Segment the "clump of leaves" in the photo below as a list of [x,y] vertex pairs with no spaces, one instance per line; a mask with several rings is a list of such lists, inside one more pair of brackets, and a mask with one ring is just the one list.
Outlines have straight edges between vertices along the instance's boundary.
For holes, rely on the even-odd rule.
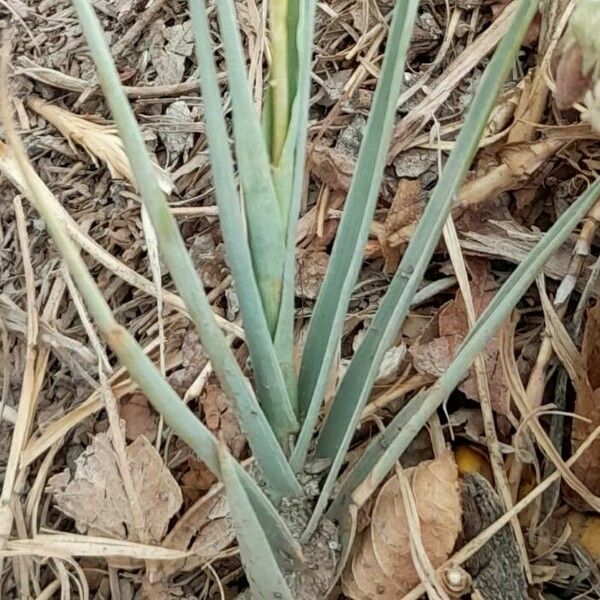
[[[121,83],[98,20],[88,0],[73,1],[145,210],[164,260],[254,456],[262,486],[187,407],[130,334],[116,320],[55,211],[47,189],[33,170],[14,128],[7,101],[0,104],[9,147],[0,149],[0,166],[31,200],[44,219],[103,337],[166,423],[190,446],[224,486],[245,572],[254,598],[322,597],[335,577],[320,578],[317,591],[303,592],[294,587],[306,561],[301,545],[314,543],[315,536],[363,506],[378,488],[414,437],[466,375],[473,360],[484,350],[549,257],[561,245],[599,195],[598,181],[567,209],[486,306],[474,327],[465,334],[450,364],[432,388],[417,395],[364,450],[339,482],[352,439],[384,358],[395,339],[434,252],[497,97],[537,8],[537,2],[522,0],[514,11],[514,22],[486,68],[461,131],[368,331],[348,366],[321,427],[317,427],[352,292],[358,276],[384,170],[418,0],[396,1],[388,33],[387,48],[329,263],[311,318],[298,375],[294,368],[295,232],[303,193],[310,84],[311,49],[316,0],[271,1],[272,85],[263,103],[269,108],[265,135],[251,95],[233,0],[218,0],[215,5],[227,67],[232,110],[233,153],[216,71],[205,0],[189,2],[216,198],[228,262],[234,279],[253,371],[253,385],[247,380],[220,328],[172,214]],[[309,475],[315,459],[326,466],[321,478]]]

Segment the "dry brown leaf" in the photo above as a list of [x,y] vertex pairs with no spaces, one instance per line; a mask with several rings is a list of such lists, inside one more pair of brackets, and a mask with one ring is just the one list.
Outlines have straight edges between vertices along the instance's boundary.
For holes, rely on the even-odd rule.
[[161,565],[163,573],[166,578],[182,570],[190,571],[212,560],[232,543],[235,537],[227,503],[227,499],[221,484],[216,484],[188,510],[177,522],[163,543],[165,547],[183,550],[192,549],[194,554],[182,561],[175,561]]
[[[60,107],[46,103],[40,98],[33,96],[28,98],[28,106],[57,128],[66,139],[75,151],[75,145],[82,147],[95,165],[97,166],[98,160],[105,163],[113,179],[125,179],[135,184],[129,161],[122,142],[115,127],[95,122],[89,118],[82,117]],[[154,162],[155,170],[160,186],[166,194],[170,194],[173,188],[170,175]]]
[[418,221],[423,211],[425,204],[420,179],[400,179],[391,205],[384,222],[383,237],[380,241],[383,254],[385,261],[384,270],[387,274],[395,272],[401,256],[401,250],[397,247],[392,247],[388,241],[393,234],[404,227]]
[[186,506],[196,501],[203,494],[209,490],[216,481],[216,479],[204,462],[189,458],[187,462],[188,470],[185,471],[181,478],[181,487]]
[[145,395],[139,393],[135,393],[125,401],[121,402],[119,410],[119,414],[125,423],[125,433],[127,441],[133,441],[142,436],[146,437],[151,442],[155,440],[157,431],[158,418],[155,411],[151,407]]
[[300,249],[297,254],[296,259],[297,270],[296,270],[295,293],[297,297],[311,300],[316,299],[325,275],[329,261],[329,255],[323,251],[304,250]]
[[[354,600],[389,600],[400,598],[420,582],[411,558],[409,532],[398,479],[395,474],[382,487],[374,504],[370,524],[357,538],[352,553],[342,577],[342,588],[345,594]],[[421,462],[416,468],[407,470],[418,511],[423,545],[434,567],[439,567],[448,557],[454,546],[461,527],[461,504],[458,483],[458,471],[451,452],[446,451],[434,460]]]
[[583,72],[583,56],[581,46],[576,42],[561,51],[555,75],[556,84],[555,95],[558,108],[562,109],[566,109],[582,99],[585,93],[591,87],[591,77],[589,73],[586,76]]
[[[589,420],[574,419],[572,426],[572,451],[576,450],[600,423],[600,371],[597,367],[600,363],[600,302],[597,302],[588,312],[583,337],[581,354],[586,368],[584,373],[580,373],[577,382],[575,409],[576,414]],[[573,472],[588,488],[593,494],[600,495],[600,441],[596,440],[573,467]],[[580,498],[574,494],[568,494],[570,503],[583,510],[588,508],[587,504]]]
[[[425,343],[415,343],[410,349],[415,367],[420,373],[439,376],[447,369],[469,329],[465,305],[461,292],[457,291],[456,297],[442,308],[438,316],[439,337]],[[492,406],[495,411],[504,415],[508,414],[510,395],[499,358],[498,336],[494,336],[487,343],[484,354],[488,377]],[[472,296],[477,316],[479,316],[495,296],[495,283],[488,269],[487,263],[482,261],[469,261],[472,278]],[[479,400],[478,386],[474,371],[472,369],[468,376],[458,388],[470,399]]]
[[220,387],[215,384],[208,384],[201,399],[201,403],[204,415],[204,421],[206,425],[211,431],[220,436],[230,449],[234,457],[240,458],[246,445],[246,440],[241,431],[230,400]]
[[318,177],[321,181],[334,190],[344,191],[348,191],[351,181],[355,166],[355,158],[343,152],[338,149],[322,145],[315,145],[310,150],[308,157],[309,166],[312,173]]
[[223,243],[216,243],[214,236],[212,232],[209,232],[195,235],[190,250],[190,254],[204,285],[209,288],[213,288],[220,284],[226,275],[227,271],[224,247]]
[[48,490],[54,497],[57,507],[64,513],[74,519],[77,529],[83,533],[100,534],[110,537],[153,543],[161,541],[165,535],[171,518],[177,513],[182,503],[182,496],[179,487],[154,446],[145,437],[139,437],[125,449],[134,490],[143,521],[143,528],[139,539],[133,539],[135,529],[133,512],[124,487],[109,434],[101,433],[93,438],[92,442],[75,461],[75,472],[72,476],[68,469],[52,477],[48,482]]

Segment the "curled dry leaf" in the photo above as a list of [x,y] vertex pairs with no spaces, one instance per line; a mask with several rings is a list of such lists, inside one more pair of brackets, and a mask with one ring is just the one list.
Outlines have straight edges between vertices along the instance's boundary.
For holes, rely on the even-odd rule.
[[229,514],[227,499],[221,484],[215,484],[208,492],[191,506],[178,521],[163,542],[164,547],[183,550],[193,549],[193,554],[184,560],[180,561],[172,561],[162,565],[163,574],[168,577],[183,570],[190,571],[212,560],[232,543],[235,538],[233,527]]
[[[75,461],[75,472],[72,476],[68,469],[50,478],[47,490],[53,495],[57,508],[70,517],[74,519],[77,529],[83,533],[96,534],[145,543],[158,543],[165,536],[169,522],[182,505],[182,496],[179,487],[154,446],[145,437],[139,437],[126,448],[129,472],[132,479],[134,496],[130,503],[119,469],[115,452],[107,433],[100,433],[93,438],[92,442]],[[134,513],[139,511],[142,518],[142,530],[137,537],[134,522]],[[132,507],[132,502],[137,503],[137,507]]]
[[583,97],[586,91],[590,88],[591,82],[590,76],[583,73],[583,57],[581,46],[575,42],[562,51],[556,70],[555,78],[556,82],[555,96],[558,108],[563,109],[569,108],[576,102],[580,101]]
[[[420,582],[412,561],[406,515],[397,476],[393,475],[382,487],[374,504],[370,525],[357,536],[352,553],[342,577],[342,588],[345,594],[354,600],[389,600],[400,598]],[[447,451],[435,459],[423,462],[413,469],[407,470],[418,512],[423,545],[433,566],[437,568],[447,559],[454,546],[461,528],[461,505],[458,482],[458,472],[452,453]]]
[[204,462],[192,458],[188,458],[187,463],[187,469],[181,477],[181,486],[182,492],[186,506],[194,502],[207,491],[209,490],[216,481],[214,476]]
[[[416,343],[410,348],[415,368],[423,374],[439,376],[448,368],[460,344],[469,330],[465,304],[461,292],[457,291],[456,297],[442,308],[438,316],[439,330],[439,337],[423,344]],[[493,336],[488,342],[485,351],[485,359],[492,405],[493,409],[500,414],[508,414],[510,395],[499,358],[498,336]],[[476,314],[479,316],[495,296],[495,283],[486,263],[481,261],[469,261],[472,276],[471,289]],[[470,399],[479,400],[478,386],[474,371],[472,370],[459,388]]]
[[[50,123],[55,126],[68,141],[74,149],[75,144],[82,147],[96,166],[99,161],[105,163],[113,179],[125,179],[134,184],[133,173],[122,142],[115,127],[95,122],[89,118],[83,117],[61,108],[47,103],[37,97],[33,96],[28,99],[28,105]],[[155,171],[161,188],[166,194],[170,194],[173,188],[170,175],[155,163]]]
[[576,5],[571,16],[564,43],[559,56],[556,71],[556,89],[555,94],[558,108],[568,108],[576,102],[582,101],[585,107],[582,117],[584,121],[589,121],[594,130],[600,131],[600,45],[597,32],[600,25],[600,3],[596,0],[580,0]]

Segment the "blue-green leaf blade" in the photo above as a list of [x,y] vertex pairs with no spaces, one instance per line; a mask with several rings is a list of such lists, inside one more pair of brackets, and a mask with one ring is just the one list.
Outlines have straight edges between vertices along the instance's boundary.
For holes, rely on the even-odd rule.
[[252,99],[238,27],[238,21],[233,0],[219,0],[216,4],[225,56],[228,69],[228,80],[233,110],[233,130],[236,154],[242,187],[244,191],[244,202],[248,231],[248,236],[256,277],[270,331],[274,334],[278,318],[283,282],[283,270],[285,239],[285,228],[271,173],[270,161],[259,118]]
[[[461,345],[450,366],[430,389],[417,395],[399,412],[382,433],[372,440],[367,449],[347,476],[329,511],[330,515],[338,517],[343,514],[355,494],[354,500],[360,504],[365,501],[369,493],[377,487],[430,417],[441,405],[463,379],[476,356],[483,351],[488,341],[508,317],[546,262],[566,240],[573,230],[600,197],[600,178],[564,212],[507,280],[484,311]],[[364,488],[357,494],[356,490],[360,487]]]
[[521,4],[514,17],[514,25],[502,41],[485,71],[458,139],[413,236],[364,340],[353,357],[335,397],[319,436],[317,446],[317,456],[332,459],[332,465],[314,513],[313,524],[325,508],[357,426],[363,409],[368,399],[384,354],[391,345],[401,326],[435,249],[457,193],[476,152],[490,113],[519,48],[529,23],[537,9],[535,2],[526,1]]
[[242,428],[261,467],[264,477],[272,486],[273,493],[301,494],[301,489],[290,468],[285,455],[214,317],[213,311],[164,195],[159,185],[153,165],[144,143],[133,112],[125,95],[100,24],[94,11],[87,0],[73,0],[85,36],[88,41],[100,82],[126,150],[142,200],[149,214],[156,232],[161,252],[169,268],[171,276],[198,331],[204,347],[224,390],[232,401]]
[[388,38],[387,48],[371,111],[367,123],[348,197],[332,251],[330,263],[316,303],[310,323],[299,375],[299,410],[304,422],[292,456],[292,464],[299,469],[304,461],[320,408],[331,365],[340,339],[344,320],[352,291],[362,263],[362,258],[382,178],[396,110],[396,105],[403,82],[405,60],[418,5],[418,0],[399,0],[396,4]]
[[296,378],[293,353],[294,336],[296,233],[304,185],[311,74],[312,39],[316,8],[316,0],[303,0],[295,6],[298,12],[297,19],[296,45],[297,51],[297,82],[294,87],[297,91],[292,107],[288,134],[279,164],[272,169],[283,216],[287,223],[283,289],[280,311],[274,343],[279,362],[288,383],[292,404],[297,411]]
[[267,537],[266,533],[258,519],[231,457],[226,451],[221,451],[219,456],[224,485],[227,493],[230,515],[233,522],[242,562],[254,598],[293,600],[291,592],[286,582],[276,557]]
[[203,0],[190,1],[192,25],[201,80],[202,95],[206,114],[206,132],[208,140],[217,201],[228,260],[234,277],[250,354],[255,375],[258,396],[261,404],[279,440],[285,444],[290,435],[297,431],[298,423],[290,402],[283,375],[278,363],[262,304],[249,249],[235,181],[235,173],[229,147],[226,127],[213,56],[205,4]]

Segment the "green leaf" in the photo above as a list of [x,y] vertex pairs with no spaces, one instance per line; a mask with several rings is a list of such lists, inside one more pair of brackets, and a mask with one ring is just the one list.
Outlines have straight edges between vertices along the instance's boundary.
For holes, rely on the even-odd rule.
[[[368,399],[384,355],[395,339],[421,282],[439,239],[455,198],[476,152],[490,113],[519,48],[530,21],[537,10],[536,3],[528,0],[521,4],[514,17],[514,25],[502,41],[484,73],[460,134],[405,253],[364,340],[351,360],[320,433],[316,452],[319,457],[332,459],[332,465],[315,509],[314,520],[320,518],[343,463],[363,409]],[[311,518],[311,528],[315,524]]]
[[228,259],[234,278],[254,372],[259,400],[278,438],[283,444],[287,443],[289,435],[297,431],[298,424],[288,396],[287,390],[264,315],[246,237],[245,228],[240,208],[236,201],[238,197],[235,181],[235,174],[230,151],[210,39],[210,34],[204,0],[190,2],[193,32],[196,44],[196,51],[201,78],[202,96],[206,114],[206,128],[221,226],[224,237]]
[[224,390],[232,401],[242,429],[250,444],[272,493],[301,494],[301,489],[290,468],[285,455],[256,399],[223,334],[217,324],[211,307],[163,193],[160,188],[150,159],[132,110],[123,91],[117,71],[109,51],[100,23],[87,0],[73,0],[98,73],[98,77],[125,147],[143,203],[147,210],[155,229],[161,252],[168,266],[172,278],[199,333],[203,345]]
[[430,389],[416,396],[371,443],[347,476],[329,511],[330,517],[341,518],[351,501],[361,506],[382,481],[397,460],[433,414],[463,379],[476,356],[483,351],[487,343],[506,319],[542,269],[547,260],[555,253],[594,204],[600,195],[600,179],[594,182],[583,195],[567,209],[505,282],[464,340],[450,366]]
[[290,110],[291,110],[297,93],[299,78],[299,65],[300,61],[297,42],[297,32],[299,31],[300,13],[301,4],[300,0],[288,0],[288,13],[287,17],[288,33],[288,86],[290,102]]
[[304,184],[310,91],[312,43],[316,5],[316,0],[304,0],[298,5],[297,46],[298,50],[297,93],[293,104],[288,135],[279,165],[272,170],[283,214],[287,222],[284,274],[284,281],[281,306],[275,340],[275,347],[279,362],[287,381],[293,406],[297,411],[296,381],[293,356],[294,344],[296,230],[299,216]]
[[258,115],[252,99],[238,27],[238,21],[232,0],[220,0],[216,5],[218,13],[221,35],[228,71],[228,79],[233,111],[233,129],[236,155],[244,197],[244,204],[248,229],[248,236],[254,269],[269,329],[274,335],[281,300],[285,238],[285,229],[271,174],[270,162]]
[[313,433],[333,359],[340,340],[343,324],[352,291],[359,273],[365,246],[383,175],[399,94],[403,83],[405,59],[419,2],[415,0],[399,0],[396,4],[387,42],[387,48],[373,103],[366,127],[349,193],[332,252],[329,266],[311,318],[299,376],[299,411],[304,420],[292,457],[293,468],[300,469],[304,461]]
[[294,600],[279,566],[278,561],[269,543],[266,533],[257,517],[229,453],[222,446],[219,456],[224,485],[227,493],[230,515],[233,522],[244,571],[248,580],[252,594],[254,598]]
[[270,34],[269,38],[271,55],[270,74],[270,97],[272,102],[271,161],[273,165],[278,165],[287,134],[289,123],[290,99],[289,81],[288,42],[288,0],[268,1]]

